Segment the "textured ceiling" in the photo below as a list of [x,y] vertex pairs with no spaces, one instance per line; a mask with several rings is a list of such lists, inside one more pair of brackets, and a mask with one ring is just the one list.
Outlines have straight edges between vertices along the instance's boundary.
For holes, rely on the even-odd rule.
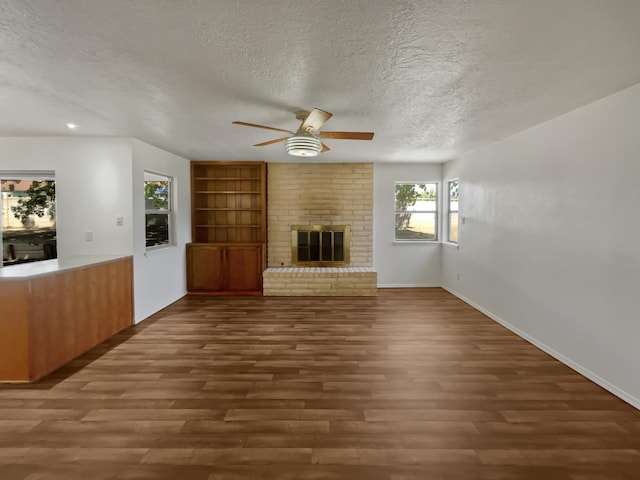
[[[280,137],[280,133],[230,124],[236,120],[295,130],[299,123],[293,114],[297,109],[318,107],[334,113],[324,130],[375,131],[374,141],[326,140],[332,150],[319,158],[324,161],[443,161],[502,138],[636,83],[640,81],[640,0],[363,0],[307,2],[296,0],[2,0],[0,10],[0,135],[111,135],[135,137],[190,159],[206,159],[287,161],[283,143],[253,148],[252,144]],[[68,121],[79,125],[75,134],[65,127]]]

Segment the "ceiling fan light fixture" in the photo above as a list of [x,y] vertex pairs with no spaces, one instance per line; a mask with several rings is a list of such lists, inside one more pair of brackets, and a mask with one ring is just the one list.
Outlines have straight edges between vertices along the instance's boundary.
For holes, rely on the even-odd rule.
[[304,157],[311,157],[318,156],[322,149],[322,144],[319,139],[311,135],[295,135],[286,140],[286,150],[289,155]]

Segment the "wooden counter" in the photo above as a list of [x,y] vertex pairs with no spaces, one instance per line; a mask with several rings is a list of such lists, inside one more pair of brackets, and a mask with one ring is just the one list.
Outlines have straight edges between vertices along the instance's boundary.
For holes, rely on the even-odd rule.
[[133,320],[133,270],[131,257],[103,256],[88,256],[31,263],[0,268],[0,382],[28,382],[37,380],[132,324]]

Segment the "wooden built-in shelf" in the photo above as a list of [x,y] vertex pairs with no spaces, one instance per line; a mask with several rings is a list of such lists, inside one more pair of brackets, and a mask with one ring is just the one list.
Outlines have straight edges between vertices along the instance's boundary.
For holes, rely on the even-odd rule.
[[192,215],[193,243],[187,250],[189,292],[212,293],[228,291],[262,293],[262,271],[266,265],[266,164],[262,162],[231,162],[193,161],[191,165],[192,179]]

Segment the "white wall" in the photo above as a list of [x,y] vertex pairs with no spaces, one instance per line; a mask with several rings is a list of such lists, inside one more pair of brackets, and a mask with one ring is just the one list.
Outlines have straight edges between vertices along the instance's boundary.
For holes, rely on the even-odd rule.
[[[56,177],[56,196],[57,248],[59,257],[92,254],[107,254],[128,255],[132,253],[133,238],[132,234],[131,145],[129,138],[79,137],[8,137],[0,139],[0,170],[54,170]],[[116,215],[123,215],[125,221],[122,227],[116,226]],[[84,235],[88,231],[93,232],[93,241],[87,242]]]
[[[133,214],[134,222],[133,237],[134,265],[135,321],[139,322],[186,294],[186,274],[185,243],[191,242],[190,211],[190,164],[187,160],[137,140],[133,140]],[[172,177],[173,197],[173,245],[145,251],[144,170],[163,174]]]
[[[0,170],[54,170],[56,179],[57,227],[58,256],[62,258],[78,255],[101,254],[134,255],[134,303],[136,324],[186,294],[185,242],[190,241],[190,198],[189,161],[131,138],[80,137],[54,137],[34,138],[21,137],[17,138],[0,138]],[[145,253],[144,204],[144,169],[166,174],[174,178],[175,200],[174,224],[175,242],[172,246]],[[116,226],[117,215],[125,217],[123,226]],[[93,241],[87,242],[84,237],[87,231],[93,232]]]
[[640,316],[637,299],[640,285],[640,149],[640,88],[639,84],[449,163],[444,167],[444,180],[460,177],[460,216],[466,218],[466,224],[460,226],[460,249],[443,248],[443,283],[447,288],[640,409]]
[[438,164],[394,163],[376,163],[374,167],[374,218],[373,235],[374,267],[378,273],[378,287],[410,287],[439,286],[441,282],[441,245],[437,243],[402,243],[394,241],[395,232],[394,223],[394,204],[395,182],[419,183],[424,182],[439,182],[441,191],[442,165]]

